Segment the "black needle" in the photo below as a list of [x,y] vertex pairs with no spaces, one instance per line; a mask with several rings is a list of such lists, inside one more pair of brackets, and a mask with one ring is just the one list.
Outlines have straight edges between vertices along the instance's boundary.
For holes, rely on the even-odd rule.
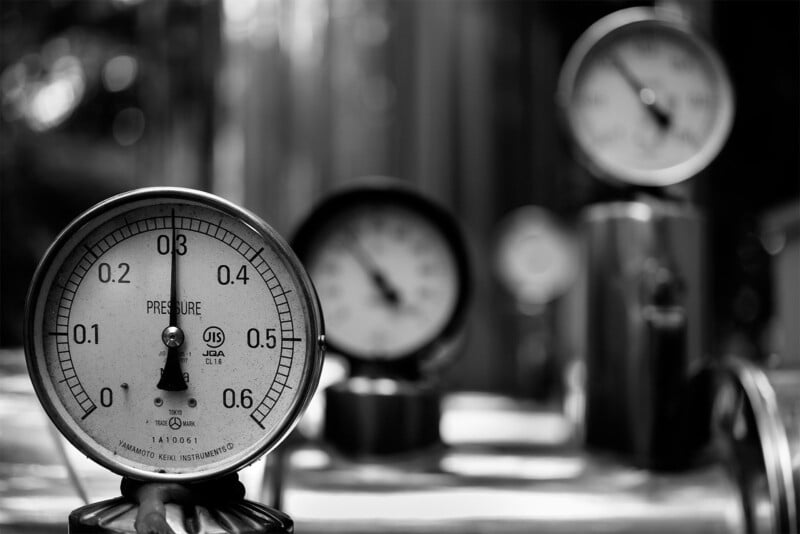
[[167,391],[182,391],[187,389],[188,387],[183,377],[183,373],[180,364],[180,358],[178,350],[184,341],[184,335],[178,325],[177,278],[177,251],[175,217],[174,209],[172,211],[171,267],[170,282],[170,303],[169,324],[162,334],[162,340],[167,347],[167,359],[157,387]]
[[637,94],[638,99],[654,119],[660,128],[665,130],[670,127],[672,120],[670,113],[664,108],[657,103],[655,91],[641,82],[621,60],[618,56],[612,54],[610,57],[611,63],[622,76],[628,84]]
[[351,231],[349,240],[350,248],[355,258],[371,279],[378,289],[385,300],[392,306],[400,306],[400,296],[398,292],[392,285],[385,276],[372,258],[363,247],[355,233]]

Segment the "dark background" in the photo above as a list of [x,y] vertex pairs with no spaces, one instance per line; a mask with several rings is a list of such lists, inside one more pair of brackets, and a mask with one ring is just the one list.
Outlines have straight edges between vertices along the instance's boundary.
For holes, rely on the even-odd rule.
[[[0,8],[0,346],[20,346],[25,291],[36,264],[59,230],[80,212],[113,193],[148,185],[181,185],[209,190],[251,208],[287,237],[324,193],[360,175],[383,174],[405,178],[450,209],[462,222],[473,250],[476,290],[463,357],[448,375],[450,387],[508,391],[517,389],[513,359],[520,337],[518,309],[496,280],[490,266],[497,223],[514,208],[527,204],[543,205],[572,226],[583,207],[594,202],[623,197],[628,193],[597,182],[573,160],[553,99],[560,66],[572,43],[593,21],[617,9],[650,3],[609,1],[434,1],[332,0],[325,2],[264,1],[249,13],[241,11],[251,4],[194,0],[111,2],[3,0]],[[729,141],[716,161],[688,186],[688,195],[707,215],[710,248],[707,253],[712,355],[726,351],[732,338],[743,340],[755,358],[764,358],[763,332],[774,312],[770,259],[758,237],[765,214],[800,198],[800,3],[795,1],[723,1],[671,2],[691,14],[699,30],[717,47],[730,72],[737,98],[735,122]],[[23,95],[56,78],[55,60],[63,56],[78,58],[84,87],[59,122],[43,125],[24,115]],[[120,54],[137,59],[136,78],[123,90],[111,90],[102,82],[104,64]],[[575,310],[560,310],[558,301],[551,308],[561,323],[573,323]],[[573,351],[569,324],[560,327],[563,353]]]

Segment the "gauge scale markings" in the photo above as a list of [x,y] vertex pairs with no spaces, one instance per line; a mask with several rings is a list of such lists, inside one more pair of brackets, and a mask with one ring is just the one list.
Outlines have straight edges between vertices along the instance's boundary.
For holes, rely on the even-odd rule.
[[[282,333],[293,335],[293,320],[286,296],[291,290],[283,291],[280,283],[272,270],[267,263],[260,255],[264,248],[256,250],[237,236],[221,226],[222,220],[214,227],[206,223],[207,231],[201,231],[203,221],[191,217],[177,216],[175,228],[200,233],[217,239],[235,250],[253,266],[264,281],[273,297],[280,319]],[[92,246],[82,244],[86,251],[67,281],[67,285],[73,284],[75,291],[64,287],[59,302],[59,310],[67,311],[65,315],[59,312],[58,317],[66,319],[66,324],[58,323],[58,325],[68,327],[72,303],[77,290],[86,275],[103,254],[126,239],[140,234],[159,230],[172,229],[172,224],[167,224],[168,216],[159,216],[135,221],[109,233]],[[287,338],[282,336],[279,363],[272,385],[261,401],[249,415],[262,429],[264,420],[274,407],[288,380],[293,358],[293,344],[286,344]],[[63,376],[75,400],[84,412],[83,420],[96,410],[96,406],[77,377],[71,357],[68,332],[55,332],[67,337],[68,342],[56,344]],[[130,235],[124,236],[123,229],[127,229]],[[288,341],[300,341],[300,338],[292,338]],[[257,265],[253,263],[256,258],[260,260]],[[270,393],[276,393],[278,397],[273,398]],[[67,302],[69,306],[64,306],[61,302]],[[122,238],[115,236],[118,231]],[[114,241],[109,245],[109,237]],[[64,296],[68,291],[72,296]],[[96,248],[100,250],[99,254],[95,252]],[[188,218],[188,228],[185,223]],[[214,228],[214,233],[209,232]]]

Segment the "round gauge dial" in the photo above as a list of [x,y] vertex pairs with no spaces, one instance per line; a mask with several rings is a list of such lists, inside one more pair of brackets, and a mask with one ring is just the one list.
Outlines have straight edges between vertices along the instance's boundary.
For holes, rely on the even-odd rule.
[[521,303],[535,305],[546,303],[566,292],[577,276],[579,262],[577,248],[574,239],[545,209],[535,206],[523,206],[510,213],[501,223],[495,253],[495,269],[501,281],[512,295]]
[[666,186],[691,178],[708,165],[721,149],[730,131],[733,114],[733,93],[727,73],[716,52],[690,28],[685,21],[669,11],[640,8],[631,8],[611,14],[591,26],[573,46],[564,64],[559,83],[559,99],[569,131],[581,156],[599,177],[644,186]]
[[362,360],[396,360],[414,355],[426,355],[437,343],[450,339],[462,322],[467,296],[467,259],[466,248],[456,222],[442,209],[415,192],[394,182],[379,181],[340,192],[325,200],[302,225],[293,241],[293,246],[304,263],[319,292],[328,328],[327,341],[331,351]]
[[282,238],[264,222],[246,211],[212,195],[186,189],[152,188],[125,193],[97,205],[72,222],[49,248],[34,276],[26,308],[25,345],[29,371],[39,398],[54,423],[76,447],[102,465],[120,474],[146,480],[188,481],[224,474],[244,466],[276,446],[291,430],[315,391],[321,367],[323,343],[321,311],[304,269]]

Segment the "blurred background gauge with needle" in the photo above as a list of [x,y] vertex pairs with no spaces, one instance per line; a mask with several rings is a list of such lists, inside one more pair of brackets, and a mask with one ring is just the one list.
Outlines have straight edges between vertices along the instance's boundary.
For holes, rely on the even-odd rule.
[[293,247],[306,266],[319,292],[328,328],[327,340],[331,351],[345,356],[354,361],[395,362],[418,356],[428,357],[440,343],[450,338],[462,319],[468,291],[465,244],[453,219],[440,207],[400,182],[384,178],[371,178],[330,196],[316,208],[300,227],[293,240]]
[[608,15],[591,26],[573,46],[564,64],[559,82],[559,98],[567,128],[579,153],[594,173],[605,179],[643,186],[667,186],[690,178],[705,168],[721,149],[731,128],[734,104],[731,83],[719,56],[683,19],[671,11],[645,8],[631,8]]

